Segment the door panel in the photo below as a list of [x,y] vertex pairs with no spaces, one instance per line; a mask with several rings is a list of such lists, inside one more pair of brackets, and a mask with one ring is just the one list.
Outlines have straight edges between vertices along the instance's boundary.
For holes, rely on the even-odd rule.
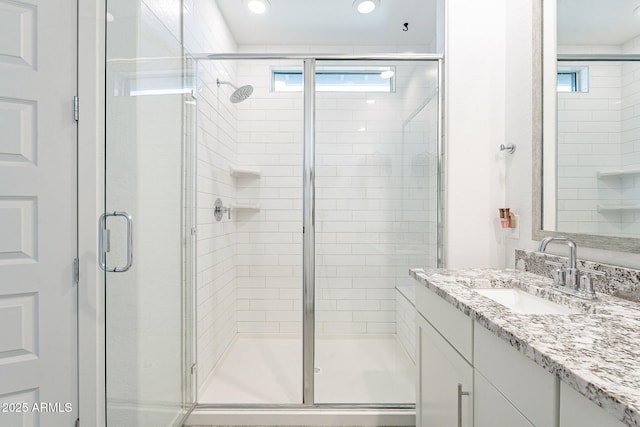
[[0,325],[0,402],[21,403],[0,414],[0,425],[49,426],[71,426],[77,417],[77,335],[76,288],[72,272],[73,260],[77,255],[76,124],[72,116],[73,97],[76,92],[76,2],[68,0],[17,1],[1,0],[0,5]]
[[[316,156],[315,183],[316,281],[315,367],[320,371],[315,377],[315,403],[411,404],[415,403],[413,362],[398,336],[396,300],[400,289],[414,286],[407,272],[414,265],[436,266],[437,130],[438,126],[437,62],[411,61],[318,61],[316,71]],[[385,72],[393,74],[391,78],[381,77]]]
[[192,387],[191,306],[191,212],[188,201],[191,189],[188,130],[193,102],[191,95],[189,62],[183,59],[181,45],[143,1],[108,1],[108,11],[115,17],[107,26],[107,94],[105,212],[124,212],[132,218],[132,246],[128,248],[126,220],[121,216],[107,218],[109,249],[105,258],[108,268],[126,266],[128,250],[132,250],[132,266],[127,271],[106,273],[106,364],[107,423],[111,426],[160,427],[178,425],[194,400]]

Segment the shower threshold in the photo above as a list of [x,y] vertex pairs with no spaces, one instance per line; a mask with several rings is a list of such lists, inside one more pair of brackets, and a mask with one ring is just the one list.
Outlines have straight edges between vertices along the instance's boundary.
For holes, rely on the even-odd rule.
[[326,405],[310,407],[269,409],[265,408],[243,409],[216,409],[197,406],[183,426],[190,426],[206,427],[215,426],[359,426],[416,426],[415,409],[340,408]]

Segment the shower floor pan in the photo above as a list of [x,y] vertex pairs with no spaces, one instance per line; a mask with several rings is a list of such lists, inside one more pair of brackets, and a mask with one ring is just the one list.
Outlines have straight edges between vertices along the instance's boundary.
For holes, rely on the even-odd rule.
[[[383,425],[415,425],[415,410],[365,409],[360,410],[333,408],[258,408],[237,410],[202,407],[208,405],[242,405],[247,407],[269,405],[300,405],[302,393],[302,344],[300,336],[238,334],[198,393],[199,407],[194,412],[186,425]],[[394,335],[337,335],[317,337],[316,346],[315,402],[321,404],[367,404],[402,405],[415,403],[415,366]]]

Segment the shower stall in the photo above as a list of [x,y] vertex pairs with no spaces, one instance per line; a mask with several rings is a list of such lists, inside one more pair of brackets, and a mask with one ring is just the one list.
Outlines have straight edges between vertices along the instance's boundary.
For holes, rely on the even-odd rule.
[[442,56],[433,54],[329,55],[293,54],[222,54],[189,56],[180,40],[180,27],[161,22],[143,3],[110,0],[110,12],[119,11],[107,27],[105,213],[98,227],[102,241],[99,252],[106,283],[106,410],[109,425],[128,426],[181,425],[197,403],[187,425],[233,424],[241,419],[206,418],[206,411],[251,409],[304,411],[355,410],[400,411],[409,425],[415,404],[415,340],[411,267],[442,266]]
[[414,266],[436,267],[441,262],[439,217],[441,209],[441,136],[442,94],[440,90],[441,62],[439,55],[294,55],[215,54],[197,58],[198,281],[197,285],[198,401],[200,408],[300,407],[305,406],[387,408],[413,408],[415,404],[415,350],[412,311],[412,284],[407,271]]

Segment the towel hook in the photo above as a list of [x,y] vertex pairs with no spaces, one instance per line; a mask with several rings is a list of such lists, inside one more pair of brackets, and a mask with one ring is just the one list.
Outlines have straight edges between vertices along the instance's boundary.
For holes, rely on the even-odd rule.
[[516,148],[515,144],[509,144],[507,145],[501,144],[499,148],[501,152],[502,151],[506,151],[510,154],[513,154]]

